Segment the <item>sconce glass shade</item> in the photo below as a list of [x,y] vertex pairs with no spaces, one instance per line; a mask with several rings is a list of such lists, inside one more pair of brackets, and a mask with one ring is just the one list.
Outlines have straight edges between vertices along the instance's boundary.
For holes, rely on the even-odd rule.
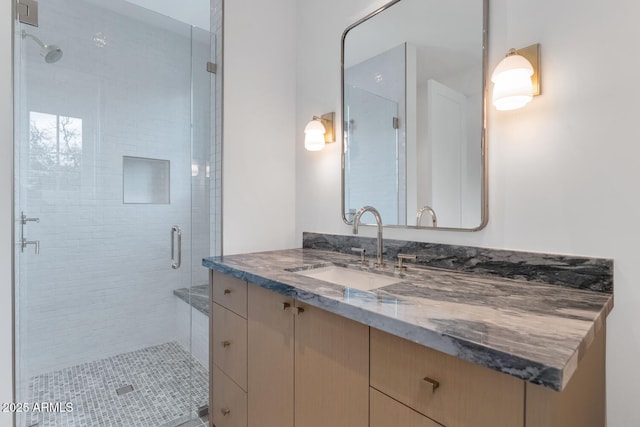
[[532,100],[533,96],[533,85],[531,77],[534,73],[533,67],[527,59],[520,55],[513,53],[507,56],[498,64],[493,73],[491,79],[494,84],[493,93],[493,104],[497,110],[514,110],[522,107]]
[[324,126],[320,120],[315,120],[315,119],[308,122],[304,129],[305,135],[305,148],[309,151],[319,151],[323,149],[325,145],[325,134],[326,130]]

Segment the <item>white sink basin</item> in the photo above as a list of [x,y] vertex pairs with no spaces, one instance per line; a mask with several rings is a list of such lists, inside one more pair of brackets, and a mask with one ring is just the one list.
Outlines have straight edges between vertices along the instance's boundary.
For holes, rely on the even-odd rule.
[[296,274],[314,278],[335,284],[359,290],[368,291],[399,282],[400,279],[388,276],[365,271],[358,270],[341,267],[333,265],[304,270],[295,271]]

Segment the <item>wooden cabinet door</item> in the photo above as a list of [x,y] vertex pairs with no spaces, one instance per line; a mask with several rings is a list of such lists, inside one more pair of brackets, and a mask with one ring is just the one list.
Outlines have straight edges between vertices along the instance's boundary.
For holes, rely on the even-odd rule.
[[232,311],[242,317],[246,318],[247,312],[247,282],[224,274],[216,271],[210,271],[211,295],[211,300],[216,303]]
[[212,324],[211,337],[212,358],[213,364],[219,368],[245,391],[247,391],[247,320],[243,318],[231,311],[215,303],[211,307]]
[[441,425],[378,391],[374,388],[370,388],[370,427],[388,427],[392,426],[405,427],[442,427]]
[[294,348],[293,339],[294,319],[292,314],[293,299],[255,285],[249,285],[248,295],[248,427],[293,427]]
[[212,424],[216,427],[247,427],[247,394],[217,367],[213,365],[212,370],[212,386],[213,396],[210,417]]
[[305,304],[296,303],[295,330],[295,425],[307,427],[367,427],[369,420],[369,336],[368,327],[348,319]]
[[514,377],[485,368],[423,346],[373,328],[371,328],[371,386],[394,399],[444,425],[459,427],[520,427],[524,426],[524,382]]

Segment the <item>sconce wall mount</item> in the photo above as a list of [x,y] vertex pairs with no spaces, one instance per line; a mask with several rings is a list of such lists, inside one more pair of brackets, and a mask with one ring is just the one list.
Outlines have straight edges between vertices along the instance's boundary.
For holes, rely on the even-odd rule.
[[536,43],[527,47],[515,50],[517,54],[527,59],[532,66],[534,71],[531,77],[533,89],[533,95],[536,96],[541,94],[540,64],[540,44]]
[[540,63],[540,44],[535,44],[521,49],[511,49],[503,60],[497,65],[492,74],[491,79],[494,84],[493,93],[493,103],[497,110],[511,110],[521,108],[529,102],[533,97],[541,93]]
[[313,115],[313,119],[306,124],[305,129],[305,148],[309,151],[319,151],[323,149],[325,144],[335,142],[335,130],[334,126],[335,120],[335,112],[330,112],[319,117]]

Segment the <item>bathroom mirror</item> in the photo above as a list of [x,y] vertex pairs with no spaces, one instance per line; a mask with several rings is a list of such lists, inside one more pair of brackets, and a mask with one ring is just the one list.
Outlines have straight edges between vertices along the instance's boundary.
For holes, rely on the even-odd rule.
[[342,219],[349,225],[356,211],[363,206],[370,205],[378,209],[385,226],[470,231],[482,229],[487,221],[486,130],[485,120],[488,0],[395,0],[365,17],[345,30],[342,40],[342,95],[343,139],[342,162]]

